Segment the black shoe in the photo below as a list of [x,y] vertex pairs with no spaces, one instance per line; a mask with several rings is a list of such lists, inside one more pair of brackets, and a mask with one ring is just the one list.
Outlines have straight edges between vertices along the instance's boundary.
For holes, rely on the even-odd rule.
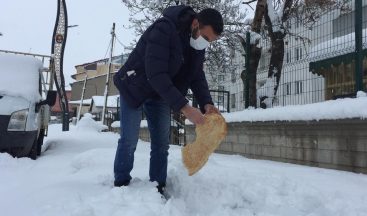
[[130,182],[130,180],[126,181],[114,181],[114,186],[117,187],[128,186]]
[[159,193],[163,195],[164,195],[164,193],[166,185],[165,183],[159,183],[157,187]]

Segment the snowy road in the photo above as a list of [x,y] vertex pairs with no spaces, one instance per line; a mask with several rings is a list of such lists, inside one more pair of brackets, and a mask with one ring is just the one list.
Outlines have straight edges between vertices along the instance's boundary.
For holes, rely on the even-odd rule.
[[216,154],[212,156],[205,167],[193,177],[189,177],[181,162],[180,148],[174,145],[170,149],[167,190],[171,198],[167,201],[156,192],[155,184],[148,181],[149,154],[149,143],[139,142],[136,154],[135,167],[132,174],[134,178],[130,187],[120,188],[113,188],[113,162],[118,135],[112,133],[84,132],[74,128],[69,132],[61,132],[61,125],[52,125],[46,143],[48,148],[38,160],[34,161],[24,158],[15,160],[6,154],[0,154],[0,215],[5,216],[68,216],[89,216],[172,215],[176,216],[185,215],[242,215],[260,215],[299,216],[303,215],[342,216],[358,216],[367,215],[367,179],[366,175],[259,160],[251,160],[243,157]]

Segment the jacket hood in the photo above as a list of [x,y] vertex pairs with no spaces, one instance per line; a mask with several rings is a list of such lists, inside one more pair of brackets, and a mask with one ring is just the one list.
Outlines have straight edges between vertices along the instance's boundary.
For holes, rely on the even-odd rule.
[[194,13],[195,13],[193,9],[189,6],[181,5],[177,6],[171,6],[167,8],[163,11],[163,16],[168,18],[176,24],[177,27],[180,23],[179,24],[179,19],[180,15],[189,10],[190,10]]

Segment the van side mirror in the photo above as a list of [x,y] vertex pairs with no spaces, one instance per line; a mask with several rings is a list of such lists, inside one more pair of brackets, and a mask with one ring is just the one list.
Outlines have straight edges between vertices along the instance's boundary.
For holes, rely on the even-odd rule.
[[52,90],[48,91],[47,95],[46,100],[42,101],[38,103],[39,106],[46,105],[46,104],[50,106],[50,107],[54,106],[54,105],[56,101],[57,92],[55,91],[50,91]]

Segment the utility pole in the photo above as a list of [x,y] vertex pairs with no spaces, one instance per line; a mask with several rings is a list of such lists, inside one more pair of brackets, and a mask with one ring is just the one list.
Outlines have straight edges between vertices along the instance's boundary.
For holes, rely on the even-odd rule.
[[105,123],[105,118],[107,107],[108,96],[110,79],[110,75],[113,68],[112,67],[112,61],[114,48],[115,36],[115,24],[114,22],[112,27],[111,34],[111,46],[110,55],[108,72],[106,78],[106,84],[104,94],[104,104],[102,112],[102,118],[101,120],[104,125]]
[[87,72],[84,73],[86,73],[85,76],[83,87],[82,91],[81,98],[79,106],[79,108],[77,116],[77,123],[78,123],[80,118],[82,106],[83,106],[84,95],[85,93],[87,80],[88,76]]

